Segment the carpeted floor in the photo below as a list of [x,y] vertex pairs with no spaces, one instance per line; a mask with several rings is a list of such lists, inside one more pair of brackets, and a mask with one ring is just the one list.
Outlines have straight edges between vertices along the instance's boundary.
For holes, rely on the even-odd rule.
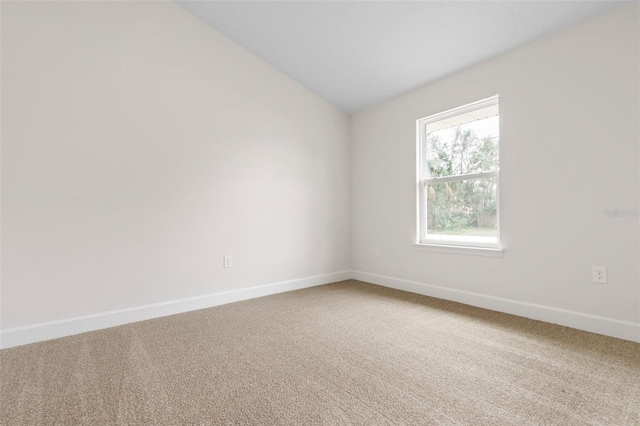
[[148,424],[171,425],[215,424],[262,425],[380,425],[395,424],[418,425],[640,425],[640,344],[353,281],[347,281],[0,351],[1,425],[135,425]]

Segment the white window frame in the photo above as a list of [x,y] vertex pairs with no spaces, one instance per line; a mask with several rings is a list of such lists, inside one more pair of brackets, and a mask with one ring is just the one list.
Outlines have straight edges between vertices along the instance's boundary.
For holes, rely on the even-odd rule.
[[[426,155],[427,125],[442,120],[492,106],[499,105],[499,97],[498,95],[423,118],[416,121],[417,148],[417,183],[416,187],[417,193],[417,239],[416,248],[423,250],[434,250],[456,253],[486,255],[502,255],[500,240],[500,211],[499,192],[500,185],[499,170],[487,172],[432,178],[428,177],[428,170],[425,170],[426,161],[424,161]],[[496,241],[490,241],[486,238],[460,235],[462,236],[435,235],[427,233],[427,205],[424,197],[426,185],[436,183],[476,179],[485,179],[495,177],[496,181]]]

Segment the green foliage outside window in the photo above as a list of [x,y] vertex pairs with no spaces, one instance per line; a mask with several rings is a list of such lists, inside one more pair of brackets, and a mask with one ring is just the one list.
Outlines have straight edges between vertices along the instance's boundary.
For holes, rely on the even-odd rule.
[[[495,235],[497,205],[496,204],[496,178],[492,176],[479,177],[466,179],[462,176],[461,179],[438,183],[432,182],[426,186],[428,233],[454,234],[463,233],[469,235]],[[458,126],[448,130],[450,137],[442,137],[441,132],[433,132],[427,136],[427,167],[429,178],[474,174],[498,170],[498,136],[481,137],[471,129]]]

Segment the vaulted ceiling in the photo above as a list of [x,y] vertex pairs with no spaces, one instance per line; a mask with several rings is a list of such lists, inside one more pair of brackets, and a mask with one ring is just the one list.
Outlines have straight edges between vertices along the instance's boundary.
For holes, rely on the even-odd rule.
[[463,69],[622,5],[627,1],[535,1],[442,1],[175,1],[182,7],[206,23],[346,112],[352,113]]

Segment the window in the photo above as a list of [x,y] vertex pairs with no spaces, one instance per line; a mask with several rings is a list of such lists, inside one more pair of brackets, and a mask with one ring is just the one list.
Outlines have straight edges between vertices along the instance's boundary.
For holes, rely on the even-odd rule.
[[499,113],[498,96],[490,98],[424,118],[417,121],[418,145],[418,211],[419,243],[480,248],[499,248],[499,209],[498,197],[499,175]]

